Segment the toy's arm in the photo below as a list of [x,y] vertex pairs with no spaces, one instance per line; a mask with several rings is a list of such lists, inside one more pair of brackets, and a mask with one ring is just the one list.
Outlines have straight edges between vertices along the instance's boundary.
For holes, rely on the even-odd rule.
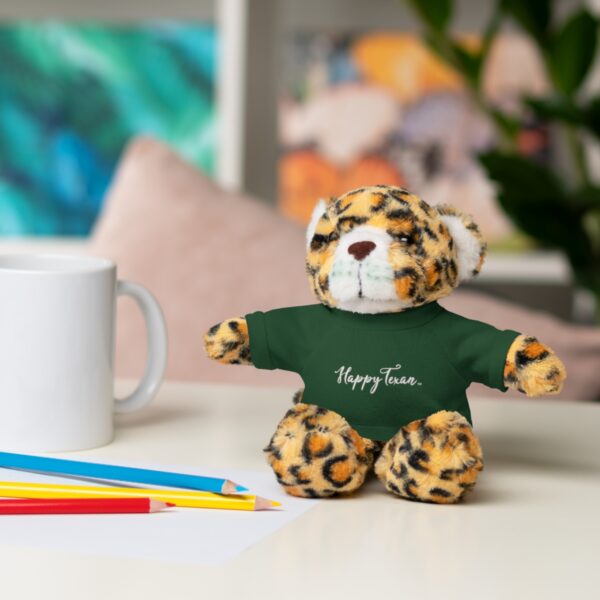
[[252,364],[250,353],[250,345],[247,321],[240,317],[228,319],[210,328],[204,337],[205,350],[208,356],[212,359],[225,364],[244,364],[248,365]]
[[528,396],[538,396],[546,394],[556,394],[561,391],[563,383],[566,378],[566,371],[562,362],[550,348],[538,341],[535,337],[520,335],[513,342],[509,349],[506,359],[504,370],[504,381],[506,386],[524,393]]

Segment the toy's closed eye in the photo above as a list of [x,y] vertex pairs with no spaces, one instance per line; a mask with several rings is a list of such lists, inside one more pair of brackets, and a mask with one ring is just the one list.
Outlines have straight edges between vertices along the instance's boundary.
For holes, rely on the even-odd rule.
[[314,250],[318,250],[324,246],[328,243],[328,237],[321,234],[315,234],[312,238],[310,245],[310,249],[314,251]]
[[332,231],[332,232],[326,235],[316,233],[313,237],[310,244],[310,250],[317,250],[338,239],[339,239],[339,235],[336,231]]

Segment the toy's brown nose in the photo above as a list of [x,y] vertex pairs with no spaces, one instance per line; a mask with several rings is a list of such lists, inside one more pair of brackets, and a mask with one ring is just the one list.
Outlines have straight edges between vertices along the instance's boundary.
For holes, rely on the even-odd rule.
[[369,255],[376,246],[375,242],[369,241],[362,241],[351,244],[348,248],[348,253],[354,256],[355,259],[359,261],[363,260],[365,257]]

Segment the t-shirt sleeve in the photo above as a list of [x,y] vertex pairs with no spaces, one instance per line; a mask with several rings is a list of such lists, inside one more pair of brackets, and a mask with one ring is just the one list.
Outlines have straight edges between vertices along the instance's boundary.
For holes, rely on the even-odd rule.
[[447,313],[445,329],[441,334],[451,363],[468,384],[472,382],[478,382],[493,388],[505,391],[503,371],[507,354],[512,343],[519,333],[513,330],[500,330],[488,324]]
[[256,367],[262,369],[280,369],[299,373],[312,343],[310,332],[311,326],[310,307],[292,307],[263,312],[258,311],[245,316],[248,326],[251,360]]

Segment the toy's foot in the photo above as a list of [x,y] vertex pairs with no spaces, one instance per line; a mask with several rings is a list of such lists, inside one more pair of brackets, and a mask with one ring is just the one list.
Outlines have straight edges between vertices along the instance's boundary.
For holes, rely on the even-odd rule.
[[311,497],[326,497],[341,493],[350,493],[361,486],[369,469],[373,465],[375,443],[360,436],[347,422],[344,418],[335,412],[312,405],[299,403],[287,412],[265,450],[267,460],[273,469],[278,481],[284,488],[286,492],[294,496]]
[[426,418],[414,421],[401,429],[385,446],[375,465],[375,471],[378,477],[391,492],[407,499],[438,503],[453,503],[459,501],[467,491],[475,485],[479,471],[483,468],[482,454],[479,442],[467,420],[457,412],[440,411]]

